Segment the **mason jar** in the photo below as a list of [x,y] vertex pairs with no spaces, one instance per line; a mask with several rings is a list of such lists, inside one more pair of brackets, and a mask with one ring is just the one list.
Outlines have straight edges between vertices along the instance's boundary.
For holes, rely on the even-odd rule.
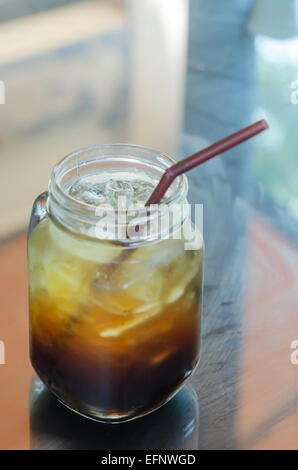
[[[201,233],[191,221],[187,198],[187,178],[182,174],[169,188],[160,205],[144,209],[145,200],[167,168],[175,163],[169,156],[139,146],[115,144],[83,149],[64,158],[52,170],[48,191],[40,195],[34,203],[29,228],[28,245],[30,329],[30,353],[32,365],[42,381],[65,406],[82,415],[104,422],[120,422],[136,418],[155,410],[170,399],[193,373],[199,361],[203,255],[203,242]],[[126,196],[135,203],[125,207],[118,202]]]

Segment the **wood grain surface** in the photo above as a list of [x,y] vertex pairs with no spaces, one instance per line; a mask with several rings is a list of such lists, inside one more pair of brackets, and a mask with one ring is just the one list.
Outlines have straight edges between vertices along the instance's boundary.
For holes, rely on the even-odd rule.
[[[253,167],[254,158],[264,147],[265,138],[271,147],[277,142],[272,132],[217,158],[189,174],[189,202],[204,204],[204,235],[206,247],[201,361],[189,387],[157,413],[143,420],[113,428],[81,419],[62,407],[32,376],[28,352],[28,329],[26,239],[25,229],[34,197],[46,188],[50,167],[66,153],[89,144],[131,140],[173,153],[178,160],[251,122],[259,106],[256,87],[254,38],[247,33],[245,27],[251,2],[229,2],[227,9],[222,10],[218,1],[190,1],[188,47],[185,52],[184,22],[177,25],[176,43],[179,53],[171,56],[170,42],[177,23],[185,18],[144,0],[144,9],[139,5],[135,16],[132,1],[126,14],[113,16],[90,37],[80,36],[71,45],[67,42],[38,53],[27,51],[23,58],[1,65],[0,76],[7,84],[7,104],[0,108],[0,189],[1,193],[0,248],[0,339],[5,345],[5,364],[0,364],[0,449],[63,449],[67,448],[128,449],[140,448],[235,449],[298,449],[298,366],[291,363],[291,342],[298,339],[297,307],[298,303],[298,246],[297,223],[268,194],[263,180],[257,177]],[[138,69],[141,51],[147,51],[151,76],[156,77],[154,89],[139,74],[137,82],[130,75]],[[154,41],[150,52],[150,42],[140,29],[150,8],[150,31],[156,27],[163,47],[159,49]],[[169,127],[166,119],[154,120],[160,106],[173,112]],[[172,66],[177,80],[167,94],[165,83]],[[266,90],[273,100],[278,90],[273,87]],[[136,49],[131,43],[135,36],[141,41]],[[163,30],[162,25],[169,17],[169,11],[174,15]],[[60,24],[69,29],[67,17]],[[146,108],[148,101],[151,109],[147,116]],[[139,89],[147,96],[138,96]],[[164,67],[162,57],[168,57]]]

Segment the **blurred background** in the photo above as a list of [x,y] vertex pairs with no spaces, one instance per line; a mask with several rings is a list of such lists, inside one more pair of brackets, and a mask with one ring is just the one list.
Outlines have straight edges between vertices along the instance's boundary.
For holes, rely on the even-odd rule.
[[0,337],[7,346],[7,367],[0,367],[0,382],[10,385],[2,390],[0,404],[2,416],[7,411],[6,425],[0,429],[0,448],[27,448],[29,441],[28,397],[31,373],[28,357],[26,254],[26,230],[33,201],[38,194],[46,189],[51,169],[56,162],[72,151],[85,146],[115,142],[131,142],[167,152],[180,159],[262,117],[268,120],[270,130],[189,174],[191,202],[204,203],[204,234],[206,243],[205,286],[202,361],[193,382],[200,398],[200,448],[298,448],[298,374],[290,359],[290,342],[297,339],[298,271],[298,137],[297,126],[298,104],[298,0],[46,0],[0,0],[0,94],[0,160]]
[[[191,2],[180,0],[88,0],[0,0],[0,78],[5,84],[5,105],[0,105],[0,240],[26,227],[34,197],[46,188],[51,167],[66,154],[83,146],[111,142],[128,141],[175,153],[179,139],[184,131],[211,141],[224,135],[224,127],[212,133],[212,117],[225,123],[234,120],[230,131],[261,116],[269,119],[272,132],[264,138],[252,156],[252,165],[255,178],[267,195],[293,219],[298,220],[298,178],[296,117],[298,107],[291,103],[291,85],[298,77],[298,41],[296,33],[297,2],[269,0],[245,1],[240,9],[234,0],[226,7],[220,6],[220,2]],[[246,33],[240,40],[226,30],[226,54],[231,54],[230,61],[224,63],[212,40],[212,27],[224,16],[233,15]],[[230,93],[237,79],[239,86]],[[192,12],[190,24],[188,18],[190,8]],[[205,119],[209,112],[209,125]],[[194,66],[195,58],[201,59]]]

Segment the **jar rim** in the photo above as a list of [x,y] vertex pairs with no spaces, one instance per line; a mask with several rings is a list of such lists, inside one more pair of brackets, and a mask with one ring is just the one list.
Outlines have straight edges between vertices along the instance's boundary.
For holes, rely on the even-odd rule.
[[[64,191],[60,183],[61,182],[57,182],[57,177],[60,169],[63,164],[80,155],[87,152],[106,149],[115,149],[123,147],[127,149],[132,149],[143,150],[146,152],[150,152],[152,155],[164,157],[169,163],[168,167],[175,164],[177,162],[166,153],[146,147],[140,145],[123,143],[114,143],[112,144],[105,144],[90,146],[86,147],[70,153],[61,159],[53,168],[51,174],[51,181],[56,183],[57,189],[64,197],[72,202],[78,203],[81,207],[92,207],[94,210],[94,206],[78,200],[74,198]],[[180,192],[186,192],[182,196],[186,196],[188,189],[188,183],[186,175],[182,174],[176,178],[180,181],[177,189],[169,199],[167,199],[167,204],[173,203],[177,198],[181,197]]]
[[[49,193],[48,210],[49,214],[56,211],[63,211],[64,215],[59,218],[61,223],[68,228],[69,226],[65,221],[64,217],[79,217],[85,223],[96,224],[99,218],[95,214],[95,206],[74,198],[66,192],[61,181],[63,177],[72,171],[76,171],[79,178],[80,167],[85,168],[93,162],[109,163],[114,162],[128,161],[136,164],[138,163],[146,165],[145,156],[152,158],[152,162],[147,161],[148,170],[154,171],[159,171],[160,177],[166,169],[176,163],[174,159],[164,152],[157,151],[140,145],[121,143],[95,145],[80,149],[67,155],[63,158],[53,167],[49,183]],[[176,178],[176,188],[166,201],[166,205],[170,207],[180,202],[185,200],[188,189],[188,183],[185,175],[181,175]],[[105,208],[107,212],[112,211],[116,213],[120,213],[119,209]],[[129,215],[131,209],[127,208],[126,212]]]

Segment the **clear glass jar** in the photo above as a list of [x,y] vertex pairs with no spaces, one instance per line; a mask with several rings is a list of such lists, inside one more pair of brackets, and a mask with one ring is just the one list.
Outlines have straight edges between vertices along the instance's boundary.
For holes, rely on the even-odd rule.
[[[159,178],[166,168],[175,163],[168,156],[137,146],[115,144],[84,149],[65,158],[53,169],[48,192],[39,196],[34,203],[29,227],[28,248],[30,320],[30,351],[32,365],[41,379],[63,404],[82,415],[102,421],[117,422],[133,419],[148,413],[159,407],[174,395],[194,370],[199,361],[202,284],[203,244],[201,234],[191,224],[188,211],[184,210],[177,216],[177,211],[167,234],[163,232],[160,212],[152,210],[138,216],[138,224],[141,228],[135,237],[127,237],[127,223],[117,213],[116,224],[122,237],[105,236],[102,230],[97,230],[99,217],[93,206],[72,198],[67,189],[73,181],[102,172],[141,171]],[[175,182],[165,207],[186,207],[187,179],[182,175]],[[144,219],[158,222],[153,232],[144,230]],[[191,243],[184,237],[190,227],[194,237]]]

